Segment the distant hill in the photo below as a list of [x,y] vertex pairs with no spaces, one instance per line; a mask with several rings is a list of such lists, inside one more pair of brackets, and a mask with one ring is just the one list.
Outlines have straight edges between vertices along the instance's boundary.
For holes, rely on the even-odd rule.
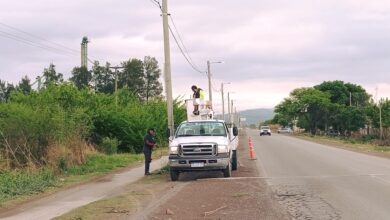
[[274,109],[266,109],[260,108],[258,109],[252,109],[241,111],[240,110],[240,115],[242,118],[246,118],[246,122],[248,125],[251,124],[257,124],[260,122],[261,122],[272,119],[274,117],[275,113],[274,114]]

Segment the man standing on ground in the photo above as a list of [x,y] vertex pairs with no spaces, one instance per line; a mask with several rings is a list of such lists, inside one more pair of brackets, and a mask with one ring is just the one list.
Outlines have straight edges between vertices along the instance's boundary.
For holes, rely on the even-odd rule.
[[150,165],[150,164],[152,160],[151,155],[152,157],[152,151],[154,147],[157,147],[157,144],[155,138],[155,130],[152,128],[150,128],[144,138],[144,148],[143,150],[145,158],[145,175],[150,175],[149,171]]

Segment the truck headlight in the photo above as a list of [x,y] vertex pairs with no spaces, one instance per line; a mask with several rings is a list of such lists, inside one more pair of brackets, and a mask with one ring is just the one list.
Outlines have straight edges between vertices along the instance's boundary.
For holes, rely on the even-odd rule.
[[170,146],[169,149],[169,154],[178,154],[178,146]]
[[218,153],[228,153],[228,146],[224,145],[218,145]]

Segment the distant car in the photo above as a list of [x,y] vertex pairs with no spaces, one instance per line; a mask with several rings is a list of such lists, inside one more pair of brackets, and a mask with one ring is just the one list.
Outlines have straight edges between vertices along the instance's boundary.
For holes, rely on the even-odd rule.
[[271,130],[269,126],[261,126],[260,131],[260,136],[267,135],[271,136]]
[[330,130],[326,132],[326,135],[329,136],[334,136],[332,137],[336,136],[340,136],[340,132],[335,130]]
[[277,132],[280,133],[291,133],[292,132],[291,128],[287,127],[283,128],[279,128]]

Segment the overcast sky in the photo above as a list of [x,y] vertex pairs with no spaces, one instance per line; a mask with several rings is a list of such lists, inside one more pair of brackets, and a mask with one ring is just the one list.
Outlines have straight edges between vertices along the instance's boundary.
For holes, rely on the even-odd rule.
[[[325,80],[340,80],[361,84],[370,94],[375,95],[376,86],[380,97],[390,97],[390,1],[367,0],[243,0],[169,0],[169,11],[194,62],[200,69],[206,69],[206,60],[225,62],[221,64],[212,64],[212,71],[215,90],[219,89],[221,82],[231,82],[224,90],[234,92],[231,96],[236,101],[238,109],[245,109],[276,106],[294,88],[318,84]],[[87,35],[90,40],[89,49],[90,60],[96,59],[103,63],[107,61],[115,65],[130,58],[142,58],[147,55],[156,57],[163,68],[162,23],[159,10],[150,0],[17,0],[0,0],[0,79],[16,83],[26,74],[33,80],[51,61],[57,66],[57,70],[69,78],[72,67],[80,65],[80,58],[78,54],[64,48],[60,51],[50,51],[22,43],[5,37],[20,37],[54,47],[49,41],[58,43],[74,50],[79,50],[82,37]],[[190,85],[195,84],[207,91],[207,76],[192,70],[180,53],[171,37],[171,55],[173,90],[175,96],[190,97]],[[48,40],[42,41],[4,26],[5,24]],[[214,91],[213,96],[217,111],[220,107],[221,94]]]

